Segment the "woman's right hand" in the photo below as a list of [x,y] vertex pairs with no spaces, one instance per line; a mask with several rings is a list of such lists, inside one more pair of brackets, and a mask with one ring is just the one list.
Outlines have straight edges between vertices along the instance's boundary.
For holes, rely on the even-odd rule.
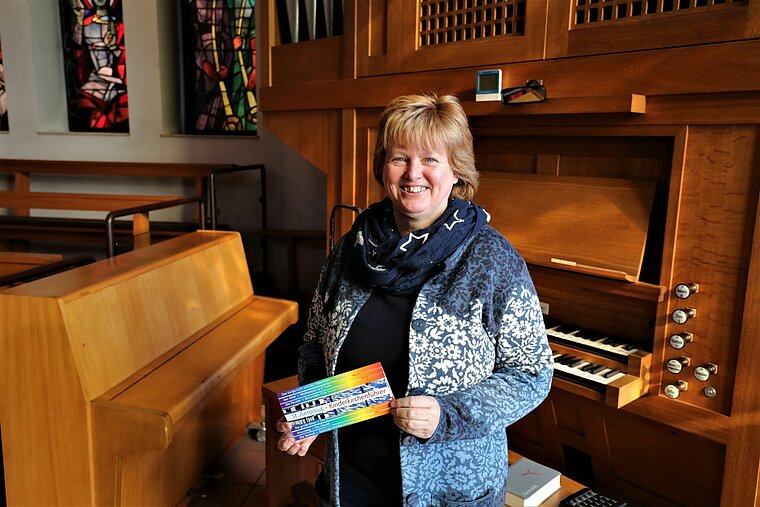
[[277,445],[278,449],[291,455],[305,456],[310,446],[317,436],[308,437],[300,441],[296,441],[291,431],[292,425],[282,417],[276,422],[276,431],[283,433],[280,438]]

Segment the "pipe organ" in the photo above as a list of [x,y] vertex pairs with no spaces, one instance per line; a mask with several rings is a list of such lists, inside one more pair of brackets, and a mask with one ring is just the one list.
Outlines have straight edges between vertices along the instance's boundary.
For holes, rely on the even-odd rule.
[[[327,174],[328,210],[339,202],[362,207],[383,197],[370,172],[378,113],[394,96],[430,90],[458,95],[469,116],[482,183],[475,200],[493,214],[492,225],[504,232],[526,259],[543,306],[557,366],[550,399],[509,429],[510,448],[569,473],[577,468],[590,473],[583,479],[597,488],[640,505],[752,505],[760,502],[760,389],[756,367],[760,359],[760,126],[760,1],[574,0],[385,0],[343,2],[343,35],[284,45],[278,32],[274,0],[260,3],[261,123]],[[543,103],[511,105],[474,100],[477,70],[501,69],[504,87],[518,86],[533,78],[543,80],[549,98]],[[337,229],[347,232],[354,215],[338,214]]]

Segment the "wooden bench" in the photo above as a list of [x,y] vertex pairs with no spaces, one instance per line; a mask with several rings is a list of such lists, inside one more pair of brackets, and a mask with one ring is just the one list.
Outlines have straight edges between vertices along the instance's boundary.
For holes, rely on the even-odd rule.
[[[192,182],[196,195],[206,199],[206,179],[219,165],[207,164],[60,161],[0,159],[0,175],[5,175],[10,181],[10,189],[0,191],[0,201],[2,207],[10,209],[11,215],[0,216],[0,240],[35,240],[39,241],[101,243],[105,242],[105,226],[102,220],[31,215],[31,210],[63,210],[113,212],[122,209],[172,201],[185,197],[180,195],[127,195],[116,193],[46,192],[34,189],[34,180],[53,175],[74,185],[77,177],[90,176],[173,179]],[[133,220],[118,221],[114,226],[115,233],[123,238],[140,235],[150,231],[153,237],[158,239],[176,236],[200,228],[202,213],[196,214],[196,222],[179,221],[149,222],[147,213],[135,215]]]
[[240,237],[237,232],[198,231],[0,292],[0,306],[7,309],[0,328],[0,412],[8,505],[178,505],[210,464],[243,435],[248,422],[260,420],[264,348],[297,319],[297,303],[254,295]]

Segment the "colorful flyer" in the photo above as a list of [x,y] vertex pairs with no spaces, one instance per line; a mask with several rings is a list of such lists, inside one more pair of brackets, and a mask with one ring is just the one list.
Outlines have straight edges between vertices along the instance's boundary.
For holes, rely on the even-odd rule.
[[278,394],[278,399],[286,420],[292,424],[292,432],[295,439],[299,440],[389,413],[389,402],[394,398],[381,364],[379,362],[315,382],[284,391]]

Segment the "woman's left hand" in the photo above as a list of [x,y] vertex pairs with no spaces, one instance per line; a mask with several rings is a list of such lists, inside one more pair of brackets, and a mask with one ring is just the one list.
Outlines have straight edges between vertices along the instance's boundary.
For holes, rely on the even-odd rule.
[[440,414],[440,407],[437,401],[434,397],[424,396],[411,396],[390,401],[391,413],[397,426],[404,431],[416,437],[426,439],[431,437],[438,426]]

